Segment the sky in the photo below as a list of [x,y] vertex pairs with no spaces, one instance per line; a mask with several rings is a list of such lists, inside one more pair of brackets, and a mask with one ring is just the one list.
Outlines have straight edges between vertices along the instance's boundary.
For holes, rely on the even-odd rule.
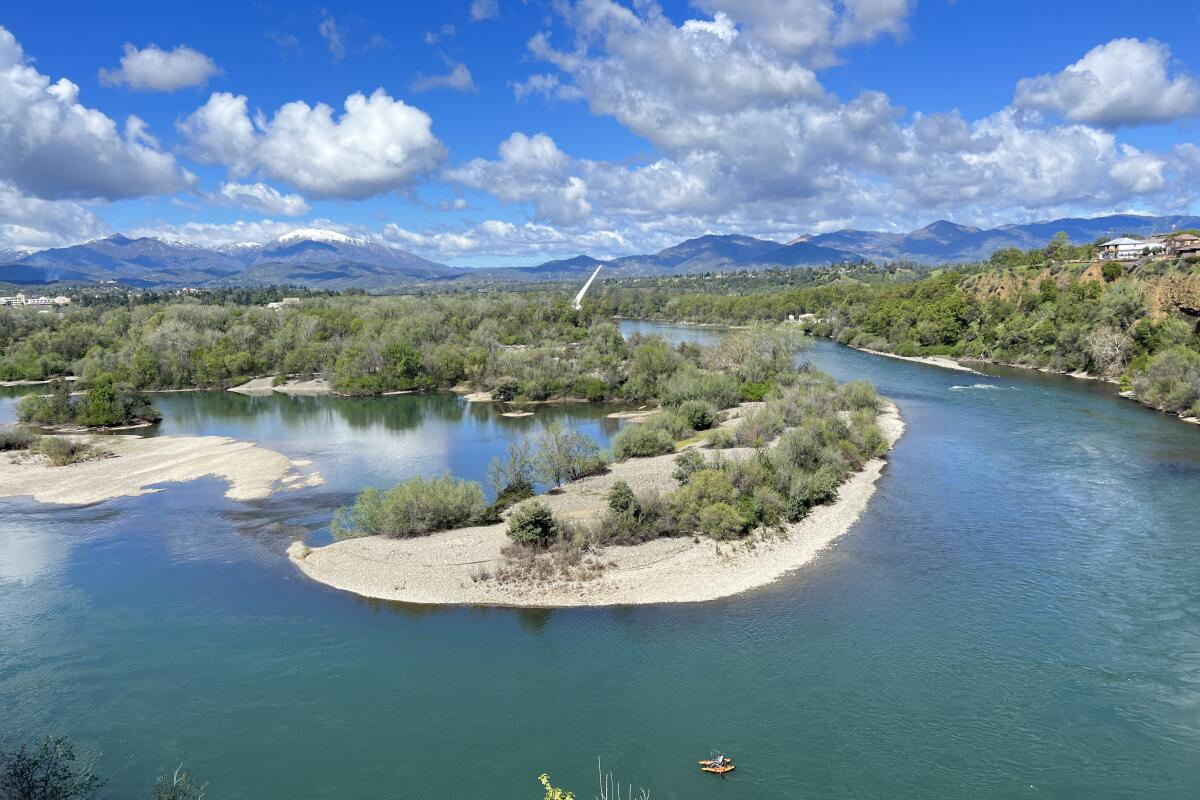
[[1200,4],[1191,1],[947,0],[451,0],[436,2],[22,2],[0,5],[0,250],[44,249],[125,233],[213,244],[266,241],[296,228],[326,228],[398,247],[457,267],[528,264],[583,253],[602,258],[651,251],[706,233],[738,233],[782,240],[849,227],[907,232],[940,218],[980,226],[1116,212],[1200,213]]

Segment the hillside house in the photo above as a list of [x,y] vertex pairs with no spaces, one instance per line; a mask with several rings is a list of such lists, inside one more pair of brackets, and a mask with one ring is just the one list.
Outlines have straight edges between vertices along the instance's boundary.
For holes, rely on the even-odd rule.
[[1131,261],[1140,258],[1148,253],[1158,252],[1166,249],[1166,244],[1159,242],[1142,240],[1125,237],[1120,237],[1104,242],[1096,248],[1100,259],[1107,260]]
[[1168,254],[1179,257],[1200,255],[1200,236],[1189,233],[1181,233],[1166,237],[1165,243]]

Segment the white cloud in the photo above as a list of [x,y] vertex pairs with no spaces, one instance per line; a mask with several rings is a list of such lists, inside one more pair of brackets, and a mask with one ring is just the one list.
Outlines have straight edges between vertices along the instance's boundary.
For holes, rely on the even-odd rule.
[[318,33],[325,40],[327,48],[335,60],[341,60],[346,54],[345,33],[331,14],[326,10],[322,8],[322,18],[318,26]]
[[447,59],[448,73],[441,75],[428,76],[421,74],[411,83],[410,88],[414,93],[420,93],[434,89],[443,88],[472,93],[478,92],[471,73],[465,64],[453,62]]
[[182,44],[170,51],[165,51],[152,44],[140,50],[128,42],[124,47],[124,54],[117,69],[100,69],[99,78],[102,85],[111,86],[125,85],[136,91],[151,91],[172,92],[182,88],[205,85],[210,78],[218,73],[219,69],[210,57]]
[[472,0],[470,8],[470,14],[473,21],[481,21],[498,18],[500,12],[498,0]]
[[225,182],[219,188],[212,199],[224,204],[234,205],[266,214],[274,214],[288,216],[299,216],[308,213],[310,207],[298,194],[283,194],[274,188],[264,183],[243,184],[234,182]]
[[[212,246],[246,243],[261,244],[277,238],[296,229],[299,224],[295,221],[261,219],[257,220],[239,220],[227,223],[188,222],[180,224],[164,224],[142,226],[125,232],[132,238],[151,236]],[[327,219],[318,219],[304,222],[305,227],[335,231],[359,238],[377,238],[361,227],[348,225]]]
[[200,161],[227,165],[235,177],[258,172],[296,188],[310,198],[362,199],[407,187],[431,171],[445,157],[445,148],[431,131],[432,119],[423,111],[391,97],[381,88],[368,97],[360,93],[351,94],[344,103],[344,112],[336,119],[332,107],[321,103],[311,106],[299,100],[283,105],[269,121],[260,111],[251,121],[245,97],[215,92],[206,104],[177,125],[189,145],[189,152]]
[[1094,48],[1081,59],[1058,73],[1023,79],[1018,83],[1014,103],[1019,107],[1048,109],[1060,113],[1066,120],[1112,127],[1168,122],[1196,115],[1200,110],[1200,84],[1190,76],[1182,74],[1169,75],[1170,50],[1167,46],[1153,40],[1141,41],[1134,38],[1119,38]]
[[393,224],[385,225],[381,235],[382,241],[427,257],[436,259],[455,258],[509,258],[532,257],[539,259],[557,258],[586,252],[601,258],[627,253],[634,245],[619,232],[610,230],[567,231],[552,226],[531,222],[517,223],[495,220],[488,220],[468,228],[412,231]]
[[11,183],[0,181],[0,249],[37,250],[74,244],[102,237],[109,232],[107,227],[91,210],[77,202],[62,200],[44,200],[24,194]]
[[[609,115],[654,146],[661,155],[643,165],[572,158],[546,136],[514,134],[502,146],[497,160],[476,159],[444,173],[448,179],[492,194],[505,203],[529,205],[537,220],[577,229],[588,223],[622,231],[644,248],[672,235],[693,235],[714,229],[777,236],[841,226],[912,229],[940,216],[983,224],[1025,219],[1054,212],[1107,211],[1137,197],[1162,206],[1184,191],[1182,169],[1170,159],[1123,145],[1112,132],[1080,123],[1049,124],[1037,111],[1014,107],[971,121],[954,112],[908,114],[881,92],[865,91],[846,102],[826,92],[797,53],[812,63],[850,41],[901,33],[911,3],[801,3],[831,17],[806,21],[787,16],[788,30],[767,34],[767,18],[753,15],[778,4],[712,2],[713,18],[672,23],[650,2],[628,8],[609,0],[585,0],[558,7],[574,36],[573,46],[551,45],[550,34],[539,34],[528,42],[531,54],[559,70],[513,86],[517,96],[582,97],[594,113]],[[770,37],[799,36],[806,24],[813,40],[788,44]],[[847,20],[856,20],[860,27],[849,33]]]
[[700,0],[697,5],[710,12],[717,12],[716,22],[720,20],[722,11],[735,21],[744,25],[748,34],[757,40],[787,55],[796,57],[813,66],[824,66],[835,62],[837,50],[848,45],[872,41],[885,34],[899,38],[907,33],[907,20],[915,5],[915,0]]
[[48,199],[77,198],[117,199],[172,192],[185,188],[194,180],[169,154],[162,151],[141,120],[131,115],[120,130],[112,118],[78,103],[79,87],[64,77],[53,83],[29,64],[18,42],[9,31],[0,26],[0,180],[8,181],[26,194]]

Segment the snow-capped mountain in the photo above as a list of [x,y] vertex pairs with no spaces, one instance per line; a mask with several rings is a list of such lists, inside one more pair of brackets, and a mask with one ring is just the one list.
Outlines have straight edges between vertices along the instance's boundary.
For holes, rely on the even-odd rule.
[[118,234],[83,244],[31,253],[0,256],[0,281],[19,283],[114,280],[130,285],[147,287],[292,284],[337,288],[384,288],[458,276],[462,271],[429,261],[394,247],[322,229],[297,229],[267,243],[241,243],[213,246],[149,236],[134,239]]

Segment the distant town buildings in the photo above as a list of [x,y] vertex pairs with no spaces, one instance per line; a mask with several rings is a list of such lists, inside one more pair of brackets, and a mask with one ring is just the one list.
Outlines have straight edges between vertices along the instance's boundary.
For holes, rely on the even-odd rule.
[[0,296],[0,306],[30,306],[47,308],[53,306],[65,306],[71,304],[71,298],[64,296],[56,296],[52,298],[44,296],[28,297],[23,294],[18,294],[14,296]]
[[273,309],[281,308],[289,306],[297,306],[301,304],[301,299],[298,297],[284,297],[281,301],[271,302],[266,305],[266,308]]
[[1153,235],[1145,239],[1136,239],[1128,237],[1120,237],[1104,242],[1097,247],[1097,252],[1100,259],[1109,260],[1132,261],[1145,257],[1168,257],[1173,258],[1200,255],[1200,237],[1190,233]]

